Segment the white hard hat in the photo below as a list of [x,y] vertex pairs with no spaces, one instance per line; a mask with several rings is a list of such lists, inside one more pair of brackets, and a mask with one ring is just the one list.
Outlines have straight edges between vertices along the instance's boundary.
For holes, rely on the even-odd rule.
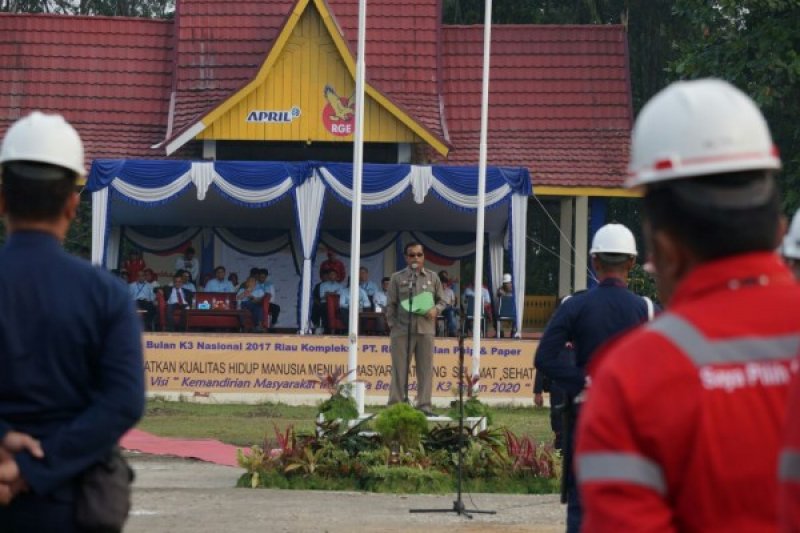
[[53,114],[46,114],[36,111],[14,123],[7,131],[0,149],[0,164],[15,161],[26,161],[50,164],[68,169],[82,176],[85,175],[83,144],[77,132],[61,115]]
[[621,224],[613,223],[602,226],[595,234],[590,251],[591,255],[604,253],[613,254],[624,254],[632,256],[637,256],[637,250],[634,236],[628,228]]
[[502,279],[503,283],[510,283],[512,282],[512,278],[511,274],[505,273],[507,274],[504,274]]
[[788,232],[784,237],[782,249],[782,254],[788,258],[800,260],[800,208],[795,214]]
[[632,135],[631,158],[626,185],[630,187],[695,176],[756,170],[780,170],[780,159],[771,137],[767,124],[756,104],[744,93],[724,80],[704,79],[693,81],[673,83],[655,96],[644,106],[636,120]]

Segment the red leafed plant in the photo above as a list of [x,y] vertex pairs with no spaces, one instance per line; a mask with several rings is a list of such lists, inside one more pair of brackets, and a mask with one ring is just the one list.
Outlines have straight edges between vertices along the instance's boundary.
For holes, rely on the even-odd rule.
[[343,383],[348,376],[356,370],[354,369],[345,372],[344,367],[340,367],[334,368],[333,372],[317,375],[318,379],[310,381],[320,384],[320,388],[326,391],[332,395],[341,394],[343,390],[348,384]]
[[265,438],[264,448],[272,459],[279,461],[284,461],[299,453],[301,453],[306,444],[307,437],[302,437],[298,438],[293,425],[289,425],[282,432],[274,422],[273,425],[275,438],[274,442]]
[[556,476],[554,451],[551,445],[538,444],[529,436],[519,437],[509,430],[505,430],[505,434],[508,456],[512,463],[512,470],[516,472],[526,471],[543,478],[551,478]]
[[480,377],[478,374],[472,376],[464,375],[464,386],[466,387],[466,391],[467,398],[477,397],[477,388]]

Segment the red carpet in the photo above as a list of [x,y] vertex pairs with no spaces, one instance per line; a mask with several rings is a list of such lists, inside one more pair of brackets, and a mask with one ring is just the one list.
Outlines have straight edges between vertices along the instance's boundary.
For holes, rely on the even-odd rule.
[[136,429],[132,429],[122,437],[120,444],[122,448],[155,455],[166,455],[184,458],[190,458],[227,466],[238,466],[236,458],[237,447],[214,440],[208,439],[185,439],[161,437]]

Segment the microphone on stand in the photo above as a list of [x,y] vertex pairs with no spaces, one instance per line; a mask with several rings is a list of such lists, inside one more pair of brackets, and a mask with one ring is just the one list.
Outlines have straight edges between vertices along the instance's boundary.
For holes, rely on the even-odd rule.
[[417,273],[419,266],[415,263],[411,263],[410,267],[412,271],[412,276],[408,283],[411,285],[415,285],[418,273]]

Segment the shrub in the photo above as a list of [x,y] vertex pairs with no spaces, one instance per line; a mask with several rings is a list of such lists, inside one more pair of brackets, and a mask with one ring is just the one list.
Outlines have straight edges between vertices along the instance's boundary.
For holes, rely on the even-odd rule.
[[351,396],[340,393],[336,393],[324,401],[320,404],[319,411],[327,421],[341,420],[345,422],[354,419],[358,417],[358,411],[355,401]]
[[[464,417],[486,417],[488,426],[493,424],[493,416],[489,407],[489,406],[479,400],[476,395],[464,400]],[[458,400],[452,401],[448,416],[454,420],[458,420],[459,412]]]
[[344,372],[342,368],[337,368],[332,373],[322,374],[318,375],[318,379],[313,381],[319,383],[321,389],[329,392],[331,396],[320,404],[319,411],[327,421],[334,421],[338,419],[344,421],[355,419],[358,415],[357,406],[353,397],[352,390],[352,384],[344,381],[353,371]]
[[445,493],[452,490],[452,479],[448,474],[432,470],[422,470],[418,468],[399,466],[377,466],[369,469],[363,481],[364,489],[375,492],[392,493]]
[[558,474],[555,455],[552,445],[538,444],[530,436],[518,437],[509,430],[505,430],[505,435],[507,447],[507,453],[512,463],[513,472],[527,472],[535,476],[545,478],[556,478]]
[[384,410],[376,417],[375,428],[386,444],[397,443],[405,449],[409,450],[418,448],[422,435],[426,434],[428,429],[427,420],[424,414],[404,403],[397,403]]

